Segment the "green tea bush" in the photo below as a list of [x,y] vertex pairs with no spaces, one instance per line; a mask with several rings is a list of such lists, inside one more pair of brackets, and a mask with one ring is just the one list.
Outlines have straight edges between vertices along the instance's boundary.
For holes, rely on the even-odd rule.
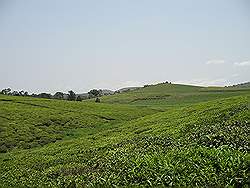
[[[163,186],[204,187],[249,187],[249,123],[250,119],[249,108],[249,96],[242,95],[238,97],[233,97],[182,107],[173,107],[164,111],[151,110],[138,107],[132,107],[90,103],[79,103],[80,107],[76,103],[45,101],[33,101],[33,103],[49,107],[44,112],[40,108],[31,119],[27,118],[31,114],[26,112],[22,114],[15,105],[10,102],[13,106],[5,111],[5,117],[10,118],[7,114],[15,114],[16,118],[12,121],[1,118],[2,125],[12,125],[3,127],[1,134],[6,136],[1,138],[1,143],[9,144],[7,148],[14,147],[11,152],[9,149],[6,153],[0,154],[0,186],[5,187],[109,187],[146,186],[150,187]],[[23,146],[31,143],[38,144],[41,139],[44,143],[43,147],[27,146],[27,150],[17,149],[16,143]],[[35,128],[30,129],[20,123],[12,123],[17,120],[21,122],[32,122]],[[71,112],[62,112],[62,104],[66,106]],[[68,132],[69,138],[60,137],[69,130],[73,132]],[[47,113],[51,106],[56,112]],[[88,114],[80,109],[82,108],[89,109]],[[17,132],[19,136],[14,137]],[[15,138],[19,139],[18,143]]]

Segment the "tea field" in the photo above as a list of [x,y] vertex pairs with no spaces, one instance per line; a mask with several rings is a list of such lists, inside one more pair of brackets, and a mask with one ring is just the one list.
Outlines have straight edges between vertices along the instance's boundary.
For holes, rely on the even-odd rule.
[[185,85],[160,83],[162,84],[157,84],[127,92],[122,93],[112,96],[105,96],[102,101],[106,103],[112,103],[127,104],[139,106],[148,106],[160,108],[172,107],[181,106],[187,106],[191,104],[213,100],[228,97],[236,96],[244,94],[250,93],[250,87],[243,88],[237,87],[204,87]]
[[170,84],[160,84],[128,92],[102,97],[100,103],[95,103],[91,100],[80,102],[53,100],[24,97],[0,96],[0,187],[113,187],[142,186],[153,187],[157,186],[240,187],[249,187],[249,167],[250,103],[250,88],[208,88]]

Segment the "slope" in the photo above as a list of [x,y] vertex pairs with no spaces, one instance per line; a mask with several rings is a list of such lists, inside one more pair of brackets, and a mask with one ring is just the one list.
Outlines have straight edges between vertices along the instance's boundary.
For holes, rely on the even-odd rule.
[[164,83],[160,83],[162,84],[150,85],[146,87],[131,91],[111,96],[102,97],[102,102],[107,103],[112,103],[127,104],[139,106],[148,106],[156,108],[162,108],[162,109],[171,107],[180,106],[187,106],[191,104],[222,98],[236,96],[249,93],[250,92],[250,88],[235,88],[213,87],[202,87],[186,85],[174,84]]
[[0,95],[0,152],[6,152],[13,149],[21,148],[26,149],[46,145],[46,144],[74,136],[74,132],[82,134],[78,136],[82,136],[85,134],[90,134],[94,131],[101,131],[107,129],[114,124],[130,120],[157,112],[147,108],[141,108],[124,105],[118,105],[102,104],[83,102],[74,102],[58,100],[41,99],[28,97],[17,97]]
[[106,130],[81,137],[49,144],[43,147],[26,150],[15,151],[0,155],[0,185],[14,187],[21,186],[60,187],[69,186],[73,187],[98,186],[123,186],[132,185],[157,186],[161,185],[170,186],[247,186],[248,173],[249,145],[248,139],[250,118],[249,105],[250,107],[249,96],[239,96],[191,105],[187,107],[176,107],[164,112],[157,113],[115,124]]

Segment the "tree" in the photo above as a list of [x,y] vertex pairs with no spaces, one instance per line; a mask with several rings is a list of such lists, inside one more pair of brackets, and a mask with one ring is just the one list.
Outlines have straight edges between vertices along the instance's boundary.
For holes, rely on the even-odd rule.
[[26,90],[24,93],[24,96],[29,96],[28,92]]
[[31,96],[34,97],[38,97],[38,95],[34,93],[32,93]]
[[95,101],[96,103],[100,103],[101,102],[99,98],[97,97]]
[[17,91],[13,91],[12,94],[14,96],[19,96],[19,92]]
[[52,98],[52,95],[48,93],[41,93],[37,95],[38,97],[43,98],[48,98],[48,99]]
[[80,95],[78,95],[76,99],[76,101],[82,101],[82,99]]
[[102,90],[92,89],[94,90],[90,90],[88,93],[90,96],[90,98],[94,97],[98,97],[102,95]]
[[2,94],[7,95],[11,94],[11,89],[9,88],[5,88],[7,89],[3,89],[1,92]]
[[76,94],[71,90],[67,92],[69,93],[68,96],[68,100],[71,100],[72,101],[76,99]]
[[60,92],[56,92],[53,97],[56,99],[63,99],[64,97],[64,93]]
[[22,96],[24,96],[24,91],[22,89],[20,92],[19,90],[19,95]]

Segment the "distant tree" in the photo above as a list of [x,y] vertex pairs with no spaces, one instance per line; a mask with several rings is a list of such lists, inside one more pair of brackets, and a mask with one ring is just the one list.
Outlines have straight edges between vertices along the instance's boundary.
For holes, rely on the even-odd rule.
[[15,96],[19,96],[20,95],[18,91],[13,91],[11,95]]
[[52,95],[48,93],[41,93],[37,95],[37,97],[42,98],[48,98],[48,99],[52,98]]
[[10,95],[11,91],[11,89],[9,88],[5,89],[7,90],[7,95]]
[[53,97],[53,98],[58,99],[63,99],[64,97],[64,93],[60,92],[56,92]]
[[103,96],[103,92],[100,88],[98,91],[99,91],[99,96]]
[[72,101],[76,99],[76,94],[71,90],[67,92],[69,93],[68,96],[68,100]]
[[100,98],[97,97],[95,101],[96,103],[100,103],[101,102]]
[[76,101],[82,101],[82,99],[80,95],[78,95],[76,99]]
[[24,96],[24,91],[22,89],[20,92],[19,90],[19,95],[22,96]]
[[1,94],[8,95],[12,94],[11,93],[11,89],[9,88],[5,88],[7,89],[3,89],[1,92]]
[[94,90],[90,90],[88,93],[90,96],[90,98],[94,97],[98,97],[102,95],[102,90],[92,89]]
[[38,97],[38,95],[34,93],[32,93],[31,96],[34,97]]
[[28,92],[26,90],[24,93],[24,96],[29,96]]

